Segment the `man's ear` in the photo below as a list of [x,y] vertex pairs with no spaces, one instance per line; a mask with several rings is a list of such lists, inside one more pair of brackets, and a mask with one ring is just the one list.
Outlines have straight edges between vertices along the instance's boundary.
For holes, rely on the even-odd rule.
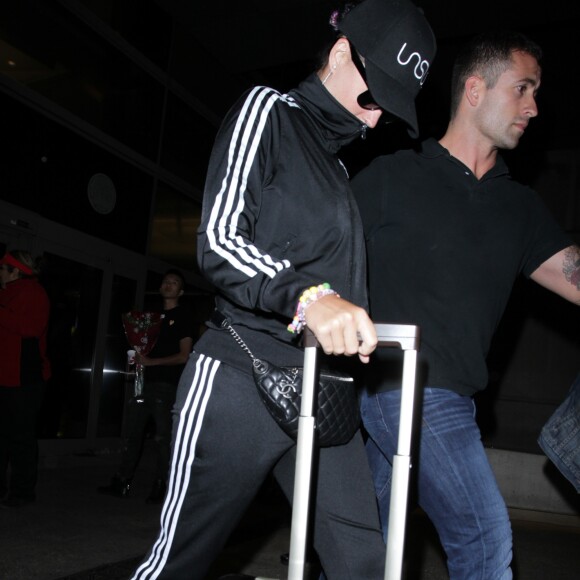
[[485,88],[485,84],[482,78],[478,76],[472,76],[467,79],[465,86],[465,91],[464,93],[467,100],[471,106],[476,107],[479,103],[482,96]]

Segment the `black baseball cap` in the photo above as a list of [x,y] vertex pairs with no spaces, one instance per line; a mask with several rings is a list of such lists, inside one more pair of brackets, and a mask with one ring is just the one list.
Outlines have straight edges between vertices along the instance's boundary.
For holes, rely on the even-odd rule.
[[351,42],[354,47],[363,58],[368,86],[374,99],[381,108],[406,122],[409,127],[409,134],[413,137],[418,137],[418,126],[415,105],[415,100],[426,79],[429,68],[436,54],[436,41],[432,30],[423,13],[409,0],[364,0],[360,4],[351,9],[338,24],[338,28]]

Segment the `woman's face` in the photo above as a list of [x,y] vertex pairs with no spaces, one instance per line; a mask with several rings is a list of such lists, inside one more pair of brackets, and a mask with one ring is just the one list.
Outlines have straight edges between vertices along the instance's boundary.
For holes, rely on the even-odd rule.
[[0,266],[0,285],[3,289],[9,282],[16,280],[18,278],[19,270],[15,268],[10,273],[9,268],[5,263]]
[[357,100],[358,96],[368,90],[367,86],[351,57],[351,48],[347,38],[341,38],[335,44],[330,52],[328,64],[319,73],[320,78],[324,79],[329,75],[324,85],[337,101],[369,128],[375,128],[382,114],[382,109],[369,110],[360,106]]

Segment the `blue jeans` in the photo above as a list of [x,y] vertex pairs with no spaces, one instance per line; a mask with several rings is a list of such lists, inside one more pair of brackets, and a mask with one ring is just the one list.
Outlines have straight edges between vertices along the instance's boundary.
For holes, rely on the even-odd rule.
[[[512,534],[506,506],[499,490],[480,438],[480,432],[475,420],[475,407],[472,399],[443,389],[426,388],[424,392],[418,453],[414,456],[412,474],[416,478],[418,503],[434,524],[448,559],[447,564],[451,580],[511,580]],[[362,417],[368,434],[367,451],[378,499],[383,533],[387,536],[392,467],[391,462],[397,446],[401,390],[362,395]]]
[[572,385],[565,399],[549,419],[542,429],[538,441],[541,448],[559,470],[574,486],[577,492],[580,493],[580,375],[578,375]]

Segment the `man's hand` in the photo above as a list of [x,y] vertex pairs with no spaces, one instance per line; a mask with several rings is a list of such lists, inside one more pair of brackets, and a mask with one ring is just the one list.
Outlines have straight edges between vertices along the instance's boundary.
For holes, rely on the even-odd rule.
[[145,367],[150,366],[152,366],[153,362],[152,361],[153,359],[148,358],[148,357],[137,352],[136,351],[135,358],[135,363],[140,364]]
[[328,295],[317,300],[307,307],[305,313],[306,324],[315,335],[322,348],[326,354],[345,355],[349,356],[357,354],[363,363],[368,363],[370,354],[375,350],[378,342],[374,326],[365,310],[335,295]]

